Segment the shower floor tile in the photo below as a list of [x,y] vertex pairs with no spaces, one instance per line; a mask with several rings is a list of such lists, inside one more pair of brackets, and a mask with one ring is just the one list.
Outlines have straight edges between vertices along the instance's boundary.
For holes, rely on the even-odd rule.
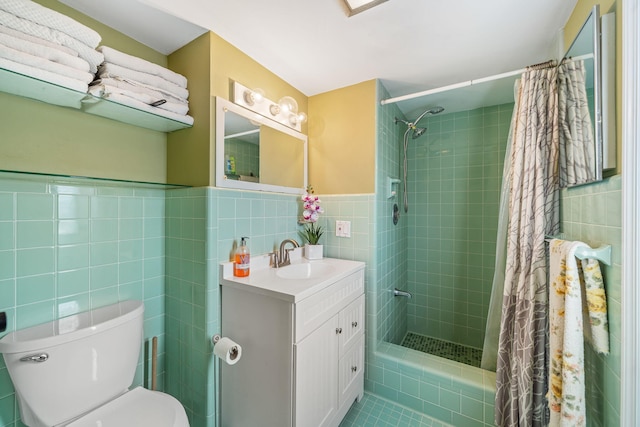
[[402,341],[401,346],[455,361],[476,367],[480,367],[482,356],[482,350],[425,336],[410,332],[408,332]]

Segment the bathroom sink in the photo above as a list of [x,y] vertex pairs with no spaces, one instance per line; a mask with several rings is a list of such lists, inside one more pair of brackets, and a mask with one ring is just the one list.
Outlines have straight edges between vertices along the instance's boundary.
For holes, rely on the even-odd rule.
[[306,279],[317,278],[329,274],[334,268],[329,264],[314,262],[306,262],[304,263],[294,264],[277,269],[276,275],[281,278],[286,279]]

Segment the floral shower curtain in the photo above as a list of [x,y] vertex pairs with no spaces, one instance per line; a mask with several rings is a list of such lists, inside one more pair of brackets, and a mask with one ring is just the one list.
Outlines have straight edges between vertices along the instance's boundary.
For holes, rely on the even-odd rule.
[[583,60],[575,61],[567,58],[558,68],[558,77],[560,140],[560,187],[566,187],[591,182],[595,179],[596,163],[595,142],[585,79],[585,66]]
[[548,311],[545,236],[559,231],[558,154],[559,148],[557,78],[557,68],[547,66],[532,67],[522,75],[514,113],[514,126],[510,152],[505,160],[510,162],[509,175],[502,178],[508,181],[509,193],[506,262],[496,374],[495,422],[499,426],[544,426],[548,420],[548,411],[545,398],[547,387],[547,333]]

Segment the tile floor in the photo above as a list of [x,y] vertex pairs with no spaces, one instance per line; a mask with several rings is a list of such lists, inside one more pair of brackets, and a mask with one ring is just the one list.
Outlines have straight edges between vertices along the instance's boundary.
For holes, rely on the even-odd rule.
[[412,410],[372,394],[365,393],[363,398],[360,402],[356,402],[351,408],[340,425],[340,427],[453,427],[447,424],[426,415]]
[[408,332],[405,336],[401,344],[404,347],[452,360],[472,366],[476,367],[480,367],[482,356],[482,350],[474,348],[468,347],[462,345],[424,336],[410,332]]

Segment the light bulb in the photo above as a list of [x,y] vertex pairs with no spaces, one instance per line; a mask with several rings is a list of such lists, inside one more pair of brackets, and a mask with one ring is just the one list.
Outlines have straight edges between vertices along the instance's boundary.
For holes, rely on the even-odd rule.
[[295,126],[294,127],[307,121],[307,115],[303,112],[296,114],[290,114],[288,119],[291,126]]
[[243,98],[246,104],[250,106],[253,106],[254,104],[262,102],[264,98],[264,92],[262,89],[256,88],[258,89],[250,90],[245,90],[243,94]]
[[281,112],[281,108],[280,105],[276,104],[273,104],[269,106],[269,110],[270,112],[273,116],[277,116]]
[[278,103],[280,107],[285,114],[290,113],[297,114],[298,109],[298,105],[296,100],[293,98],[289,96],[285,96],[278,101]]

